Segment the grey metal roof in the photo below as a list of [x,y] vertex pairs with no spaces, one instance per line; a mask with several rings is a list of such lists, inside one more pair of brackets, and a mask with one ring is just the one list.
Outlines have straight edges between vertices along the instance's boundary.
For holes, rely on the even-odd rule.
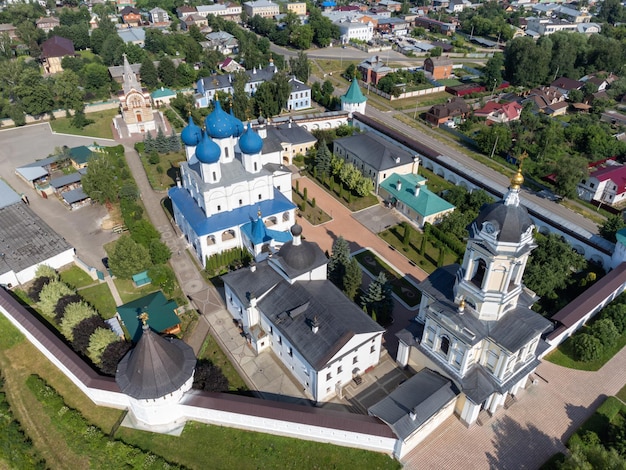
[[20,201],[11,205],[0,208],[0,253],[4,256],[0,256],[0,273],[5,273],[12,270],[17,273],[36,264],[42,263],[53,257],[73,248],[71,245],[51,228],[25,204]]
[[377,417],[389,425],[396,435],[403,441],[408,438],[433,416],[458,395],[458,391],[451,381],[429,369],[423,369],[405,382],[380,401],[368,409],[368,414]]
[[[291,284],[283,280],[258,302],[259,309],[271,322],[274,326],[304,358],[310,364],[318,371],[324,368],[330,359],[357,334],[381,333],[385,330],[375,322],[328,280],[302,281]],[[320,327],[318,333],[313,333],[311,324],[315,317]]]
[[15,172],[22,176],[25,180],[30,182],[48,175],[48,171],[44,167],[36,166],[27,166],[25,167],[17,168]]
[[162,397],[179,389],[193,374],[196,362],[196,358],[192,348],[182,341],[177,339],[163,338],[146,326],[140,339],[135,348],[127,353],[118,365],[115,379],[122,392],[136,399],[153,399]]
[[88,196],[84,192],[82,188],[77,188],[72,190],[61,193],[63,198],[68,204],[71,204],[82,201],[88,198]]
[[259,297],[266,293],[283,279],[272,267],[271,268],[266,260],[257,264],[254,272],[250,269],[240,269],[221,276],[223,281],[233,292],[244,306],[249,306],[250,293]]
[[19,194],[14,191],[6,182],[0,179],[0,209],[16,203],[21,202],[21,198]]
[[490,337],[499,345],[511,352],[515,352],[530,341],[551,328],[552,322],[528,308],[517,308],[505,314],[496,324],[491,330]]
[[291,92],[298,92],[307,90],[311,90],[311,87],[293,77],[289,80],[289,83],[291,87]]
[[[483,206],[474,222],[477,230],[481,230],[483,223],[491,222],[499,232],[496,237],[499,241],[506,242],[516,243],[520,241],[521,237],[533,224],[533,222],[524,206],[520,205],[508,205],[503,201],[499,201],[494,203]],[[470,236],[474,235],[470,231]]]
[[283,142],[287,142],[294,144],[316,142],[317,139],[307,130],[294,123],[288,123],[268,128],[268,135],[272,132]]
[[398,166],[413,162],[414,155],[384,139],[373,133],[363,133],[334,140],[335,147],[340,147],[351,154],[355,155],[363,162],[377,170],[385,170],[394,168]]
[[303,274],[328,263],[326,256],[317,244],[303,240],[296,246],[292,240],[284,244],[280,249],[278,254],[270,261],[279,267],[289,278],[293,279]]
[[78,172],[67,174],[57,178],[51,179],[49,183],[53,188],[57,189],[67,185],[75,183],[81,181],[82,174]]

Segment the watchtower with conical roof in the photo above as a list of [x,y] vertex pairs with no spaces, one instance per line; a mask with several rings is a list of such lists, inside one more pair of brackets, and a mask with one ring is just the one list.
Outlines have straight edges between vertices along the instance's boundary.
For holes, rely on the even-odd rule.
[[118,365],[115,379],[121,391],[129,397],[131,418],[131,422],[138,427],[150,427],[153,431],[168,432],[168,428],[175,428],[179,426],[177,422],[181,415],[177,407],[185,392],[190,391],[193,381],[196,359],[193,349],[181,340],[162,337],[149,328],[147,313],[140,316],[143,322],[143,332],[136,346],[125,355]]
[[341,96],[341,109],[348,112],[351,118],[354,112],[358,112],[362,114],[365,114],[366,103],[367,99],[361,91],[357,79],[354,77],[350,86],[345,94]]

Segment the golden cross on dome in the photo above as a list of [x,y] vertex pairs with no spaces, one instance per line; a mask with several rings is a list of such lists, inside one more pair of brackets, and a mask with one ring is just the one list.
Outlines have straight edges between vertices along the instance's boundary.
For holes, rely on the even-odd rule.
[[142,322],[143,325],[147,325],[147,320],[148,322],[149,317],[148,313],[144,311],[138,317]]

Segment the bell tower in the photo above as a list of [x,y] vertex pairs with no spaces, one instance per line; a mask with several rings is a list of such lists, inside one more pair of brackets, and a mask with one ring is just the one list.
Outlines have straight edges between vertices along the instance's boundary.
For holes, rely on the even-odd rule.
[[496,321],[518,306],[523,290],[522,278],[528,258],[535,245],[533,238],[534,225],[525,208],[520,206],[519,193],[524,180],[520,166],[517,172],[511,179],[510,187],[503,200],[484,206],[477,217],[469,227],[469,238],[461,269],[458,271],[454,289],[455,299],[458,303],[462,299],[474,310],[481,321]]

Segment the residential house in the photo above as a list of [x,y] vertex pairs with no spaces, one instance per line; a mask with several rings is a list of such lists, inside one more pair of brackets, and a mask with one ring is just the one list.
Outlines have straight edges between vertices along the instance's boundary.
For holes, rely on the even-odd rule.
[[302,228],[295,224],[291,229],[292,241],[285,243],[275,255],[250,267],[231,272],[222,277],[227,309],[239,325],[251,348],[257,355],[271,350],[291,375],[315,402],[327,401],[336,396],[342,397],[344,387],[376,366],[380,359],[382,336],[384,330],[333,284],[326,277],[328,260],[318,245],[302,239]]
[[384,63],[380,56],[374,56],[365,60],[358,65],[357,69],[360,73],[363,81],[367,84],[371,83],[377,85],[381,78],[394,71]]
[[283,165],[289,165],[293,164],[293,158],[297,155],[304,155],[316,145],[317,139],[309,131],[295,123],[293,119],[289,118],[288,122],[279,124],[275,123],[265,126],[261,124],[264,128],[266,143],[263,149],[268,151],[279,148]]
[[117,29],[117,33],[120,38],[127,44],[134,44],[143,47],[145,43],[145,30],[140,27],[129,27],[127,28],[123,28]]
[[422,27],[430,31],[450,36],[455,33],[456,27],[453,23],[446,23],[424,16],[415,18],[415,27]]
[[369,14],[379,19],[379,21],[383,19],[387,19],[391,18],[391,11],[390,11],[383,7],[373,7],[368,10]]
[[187,16],[194,14],[197,14],[197,10],[196,7],[185,5],[178,7],[176,10],[177,15],[180,20],[184,20]]
[[119,13],[122,19],[122,22],[130,27],[137,27],[142,25],[142,19],[140,11],[136,8],[129,6],[125,6]]
[[208,20],[204,17],[196,13],[192,13],[184,18],[180,23],[182,30],[187,31],[193,25],[197,26],[201,30],[208,26]]
[[279,5],[269,0],[258,0],[256,1],[251,1],[243,3],[244,10],[250,18],[256,15],[266,18],[273,18],[280,14]]
[[567,99],[569,92],[573,90],[579,90],[584,86],[584,82],[576,80],[571,79],[567,77],[561,77],[551,82],[550,86],[557,89]]
[[167,11],[159,7],[155,7],[149,11],[149,16],[150,22],[152,26],[161,27],[166,27],[170,25],[171,21],[169,15]]
[[137,343],[142,335],[142,322],[141,313],[148,313],[151,328],[159,333],[176,335],[181,332],[180,323],[180,319],[176,313],[178,306],[175,300],[167,300],[162,291],[157,291],[143,297],[124,304],[117,307],[117,316],[126,328],[129,338],[133,343]]
[[234,3],[215,3],[211,5],[203,5],[197,6],[197,13],[202,16],[207,17],[210,15],[217,16],[229,21],[239,22],[241,17],[242,9],[241,5]]
[[565,101],[565,97],[557,88],[542,86],[541,87],[535,88],[526,93],[521,102],[522,105],[530,101],[539,110],[543,110],[554,104]]
[[311,88],[304,83],[298,80],[294,76],[289,81],[291,89],[287,104],[287,109],[290,111],[295,111],[311,108]]
[[377,2],[379,6],[383,7],[392,12],[399,13],[402,7],[402,3],[394,0],[381,0]]
[[464,118],[470,110],[469,105],[461,98],[453,98],[446,103],[432,106],[426,114],[424,118],[434,126],[438,126],[448,121],[454,120],[456,118]]
[[450,0],[450,1],[446,9],[447,12],[453,14],[457,14],[463,11],[464,9],[472,7],[472,3],[468,0]]
[[37,28],[42,30],[47,33],[54,29],[55,27],[60,26],[60,20],[55,17],[43,17],[38,19],[35,24]]
[[453,63],[451,59],[447,57],[439,56],[441,57],[430,57],[424,60],[424,70],[431,75],[434,80],[446,79],[450,78],[453,73]]
[[84,146],[77,146],[69,149],[69,155],[70,161],[72,165],[76,170],[80,170],[86,168],[90,159],[94,157],[94,153],[90,147]]
[[614,205],[619,203],[626,199],[626,166],[620,165],[612,160],[606,160],[590,167],[590,175],[582,180],[577,186],[577,192],[579,197],[586,201],[593,201],[603,203],[609,205]]
[[400,18],[395,17],[391,18],[387,18],[379,19],[376,29],[379,34],[384,35],[391,35],[397,37],[406,36],[408,33],[408,23]]
[[394,173],[402,175],[403,174],[417,173],[419,161],[417,156],[396,145],[374,133],[368,132],[336,139],[333,143],[333,153],[348,163],[353,164],[363,175],[372,179],[377,193],[381,183]]
[[307,13],[307,7],[306,2],[290,2],[286,4],[287,10],[294,13],[298,16],[305,16]]
[[426,179],[414,173],[399,175],[394,173],[383,181],[379,188],[379,194],[386,204],[395,208],[413,224],[422,229],[426,223],[437,224],[446,215],[454,210],[454,206],[427,189]]
[[171,100],[175,98],[177,93],[169,88],[161,87],[150,94],[154,108],[157,108],[169,104]]
[[212,32],[206,35],[207,43],[207,48],[210,49],[215,50],[225,55],[237,54],[239,50],[239,44],[237,39],[229,33],[224,31],[219,31],[215,32]]
[[238,63],[233,59],[228,57],[222,62],[218,63],[218,68],[224,72],[229,73],[233,73],[239,71],[245,71],[245,68]]
[[53,36],[41,44],[41,56],[40,56],[44,69],[44,73],[49,74],[55,74],[63,71],[61,63],[63,57],[72,56],[76,55],[73,43],[71,40],[58,36]]
[[0,34],[7,34],[9,38],[9,39],[14,40],[18,39],[17,30],[17,29],[14,25],[7,23],[2,23],[4,24],[0,24]]
[[481,108],[474,111],[474,116],[484,118],[487,125],[495,123],[506,123],[519,119],[523,108],[518,102],[500,103],[493,101],[489,101]]

